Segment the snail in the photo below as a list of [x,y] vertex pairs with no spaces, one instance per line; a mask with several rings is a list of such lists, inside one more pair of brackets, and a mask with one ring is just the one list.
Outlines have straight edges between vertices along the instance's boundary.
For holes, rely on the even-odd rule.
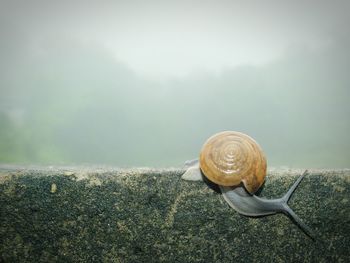
[[233,131],[226,131],[215,134],[206,141],[201,150],[199,159],[188,161],[184,164],[187,168],[186,172],[182,175],[182,179],[195,181],[198,180],[203,180],[203,175],[208,179],[218,185],[225,201],[234,209],[241,214],[248,216],[257,217],[279,213],[283,213],[290,217],[308,236],[314,239],[312,231],[293,211],[287,204],[291,196],[303,178],[307,174],[307,170],[298,178],[283,197],[276,199],[267,199],[259,197],[255,195],[256,191],[263,185],[265,179],[267,168],[267,164],[265,156],[260,146],[252,138],[245,134]]

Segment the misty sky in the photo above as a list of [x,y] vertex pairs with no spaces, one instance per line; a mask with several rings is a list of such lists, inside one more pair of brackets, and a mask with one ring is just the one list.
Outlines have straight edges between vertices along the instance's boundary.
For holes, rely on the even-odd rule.
[[2,30],[14,53],[19,48],[27,48],[33,53],[45,52],[52,45],[68,45],[67,41],[76,42],[76,45],[85,45],[109,51],[115,60],[125,64],[138,73],[158,79],[205,71],[217,73],[224,69],[242,65],[263,65],[282,57],[296,48],[308,48],[312,50],[318,50],[326,48],[340,37],[349,33],[349,1],[171,1],[18,1],[3,2],[1,10]]
[[0,1],[0,162],[78,164],[83,163],[108,164],[124,166],[179,166],[187,159],[195,158],[207,136],[222,130],[236,130],[245,132],[256,138],[265,150],[270,164],[303,167],[350,167],[350,107],[348,102],[350,93],[350,33],[350,1],[68,1]]

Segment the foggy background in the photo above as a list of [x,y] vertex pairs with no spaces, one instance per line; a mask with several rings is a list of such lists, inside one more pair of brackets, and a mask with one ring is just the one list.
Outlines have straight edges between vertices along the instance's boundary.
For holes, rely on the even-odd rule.
[[104,164],[118,166],[181,166],[184,161],[198,156],[201,146],[210,135],[223,130],[234,130],[244,132],[256,139],[266,153],[269,166],[312,167],[350,167],[350,28],[350,1],[81,1],[0,1],[0,163],[37,164]]

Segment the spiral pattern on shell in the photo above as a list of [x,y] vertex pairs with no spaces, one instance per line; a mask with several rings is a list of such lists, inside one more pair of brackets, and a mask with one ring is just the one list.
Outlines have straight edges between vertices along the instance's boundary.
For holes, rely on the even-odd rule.
[[262,150],[258,144],[253,139],[247,135],[239,132],[230,131],[226,131],[214,135],[207,140],[202,149],[200,155],[200,167],[205,176],[214,183],[225,186],[234,186],[238,185],[242,182],[249,193],[255,193],[263,183],[266,175],[266,170],[267,166],[266,159]]

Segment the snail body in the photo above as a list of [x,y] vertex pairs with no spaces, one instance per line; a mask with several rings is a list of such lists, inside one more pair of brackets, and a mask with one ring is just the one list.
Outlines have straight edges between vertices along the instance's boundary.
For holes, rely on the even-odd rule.
[[282,198],[274,199],[267,199],[258,197],[254,194],[263,184],[266,176],[267,164],[265,156],[261,148],[252,138],[245,134],[238,132],[230,131],[226,131],[214,135],[207,140],[200,153],[199,160],[193,160],[186,163],[187,169],[182,178],[186,180],[203,180],[203,175],[208,179],[218,185],[225,201],[234,209],[241,214],[248,216],[264,216],[279,213],[283,213],[289,216],[308,236],[312,237],[312,232],[292,210],[287,203],[293,193],[307,172],[306,170],[296,181]]

